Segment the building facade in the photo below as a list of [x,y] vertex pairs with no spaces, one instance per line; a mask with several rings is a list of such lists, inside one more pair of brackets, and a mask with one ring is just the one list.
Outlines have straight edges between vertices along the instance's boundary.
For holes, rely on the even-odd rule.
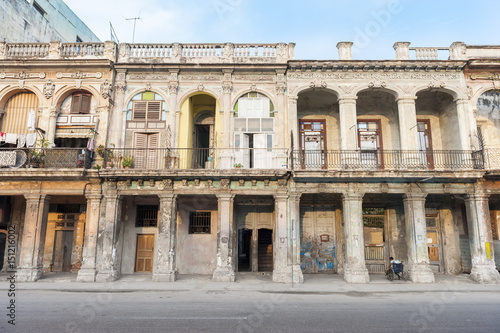
[[[435,274],[469,273],[478,282],[500,282],[498,270],[500,199],[497,156],[500,145],[497,120],[500,47],[483,47],[454,43],[448,48],[410,48],[410,43],[395,43],[396,60],[351,60],[351,42],[338,43],[339,61],[294,60],[294,44],[171,44],[53,43],[41,45],[41,52],[30,47],[4,43],[0,57],[0,132],[5,133],[0,151],[0,224],[6,239],[11,229],[16,240],[18,281],[36,281],[46,272],[75,272],[78,281],[113,281],[125,274],[151,274],[153,281],[175,281],[177,274],[210,274],[214,281],[235,281],[237,272],[270,272],[274,282],[302,282],[305,274],[340,274],[350,283],[369,283],[369,274],[384,273],[390,256],[403,260],[413,283],[433,283]],[[442,51],[447,53],[445,61],[438,58]]]
[[89,29],[86,25],[66,4],[63,0],[4,0],[0,2],[0,20],[2,23],[0,30],[0,40],[6,42],[13,43],[17,43],[21,41],[24,43],[46,43],[57,40],[65,43],[80,42],[100,42],[99,38]]

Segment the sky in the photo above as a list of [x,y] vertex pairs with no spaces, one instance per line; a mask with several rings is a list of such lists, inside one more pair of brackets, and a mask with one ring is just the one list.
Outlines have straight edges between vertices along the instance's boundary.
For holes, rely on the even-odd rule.
[[499,27],[500,1],[495,0],[287,0],[82,0],[64,0],[70,7],[102,41],[110,39],[110,21],[120,42],[132,43],[134,21],[125,19],[141,16],[141,20],[136,23],[134,43],[226,43],[263,43],[296,42],[295,59],[338,60],[337,43],[341,41],[354,42],[353,59],[379,60],[395,58],[394,43],[400,41],[410,42],[413,47],[431,46],[436,47],[447,47],[457,40],[470,45],[500,45],[500,31]]

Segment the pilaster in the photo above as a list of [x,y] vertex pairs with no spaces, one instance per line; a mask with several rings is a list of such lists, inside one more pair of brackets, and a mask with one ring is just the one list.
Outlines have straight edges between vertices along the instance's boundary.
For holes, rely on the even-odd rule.
[[339,119],[340,141],[340,149],[345,151],[346,150],[357,150],[357,128],[356,97],[346,97],[339,99],[339,113],[340,121]]
[[471,130],[468,122],[469,118],[468,115],[470,112],[469,100],[464,98],[455,99],[457,111],[458,126],[459,138],[459,142],[456,143],[460,145],[459,147],[454,147],[454,149],[463,150],[467,150],[471,149]]
[[[299,127],[297,112],[297,102],[298,98],[295,96],[288,96],[288,131],[285,135],[287,136],[285,142],[287,142],[289,147],[293,147],[294,151],[299,149],[298,126]],[[293,137],[293,142],[291,141],[291,137]]]
[[102,250],[98,254],[98,270],[96,278],[96,282],[107,282],[116,280],[119,276],[118,245],[120,233],[121,221],[121,214],[122,198],[116,191],[116,181],[108,181],[105,196],[105,214],[104,218],[99,225],[98,247]]
[[43,274],[43,253],[44,249],[47,225],[48,212],[50,200],[50,196],[43,194],[25,194],[26,201],[26,209],[23,233],[22,237],[21,252],[17,272],[17,281],[22,282],[34,282],[41,278]]
[[96,268],[97,244],[99,220],[101,201],[102,197],[100,187],[100,179],[94,179],[91,184],[91,192],[86,195],[87,203],[86,223],[82,259],[82,266],[78,272],[77,281],[80,282],[95,282],[97,272]]
[[475,193],[465,196],[465,200],[470,247],[472,265],[471,274],[471,278],[480,283],[500,283],[500,275],[495,266],[494,252],[491,225],[488,202],[488,195],[483,193]]
[[303,283],[304,279],[302,271],[300,265],[300,203],[301,193],[292,193],[289,198],[290,225],[289,232],[291,240],[289,242],[289,258],[291,258],[292,275],[290,278],[290,282],[295,283]]
[[158,195],[160,202],[160,214],[158,224],[158,233],[154,256],[152,281],[165,282],[174,282],[177,276],[177,272],[175,266],[175,233],[177,209],[176,206],[177,196],[171,193],[163,193]]
[[405,216],[405,221],[406,225],[408,261],[407,266],[410,278],[415,283],[432,283],[435,281],[433,272],[430,267],[427,242],[427,231],[425,213],[425,203],[426,193],[406,193],[403,197]]
[[217,265],[214,271],[212,280],[216,282],[234,282],[235,280],[234,266],[232,248],[233,248],[232,244],[233,240],[232,238],[233,230],[233,205],[234,195],[229,193],[217,194],[218,202],[218,220],[217,249]]
[[49,107],[48,109],[49,119],[47,135],[47,139],[49,143],[54,143],[55,137],[57,119],[59,114],[59,111],[54,107]]
[[350,283],[368,283],[370,280],[367,268],[365,263],[363,223],[362,214],[362,202],[364,194],[359,192],[348,192],[343,194],[342,200],[343,206],[344,235],[345,237],[345,255],[344,280]]
[[[122,69],[117,70],[115,87],[116,89],[114,101],[114,105],[110,109],[112,110],[112,114],[108,116],[108,121],[110,121],[110,132],[108,135],[107,145],[113,143],[117,147],[124,147],[123,137],[123,133],[125,129],[123,126],[126,124],[126,116],[123,111],[127,109],[124,101],[126,88],[127,87],[126,78],[127,71]],[[122,45],[120,43],[120,48]]]

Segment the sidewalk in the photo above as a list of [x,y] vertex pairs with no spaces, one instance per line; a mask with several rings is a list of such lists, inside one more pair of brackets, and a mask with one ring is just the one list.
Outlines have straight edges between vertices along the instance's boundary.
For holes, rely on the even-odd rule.
[[[311,274],[304,274],[304,284],[284,284],[272,283],[271,273],[236,273],[236,282],[230,283],[212,282],[210,275],[180,275],[175,283],[157,282],[151,282],[151,275],[125,275],[115,282],[99,283],[76,283],[76,274],[64,273],[60,274],[48,273],[39,281],[32,283],[16,283],[16,290],[37,290],[75,292],[124,292],[147,291],[160,291],[183,292],[189,291],[214,292],[245,292],[315,294],[356,293],[447,292],[500,292],[500,284],[479,284],[471,280],[468,275],[449,276],[445,275],[436,275],[436,283],[430,284],[417,284],[407,281],[388,281],[384,275],[370,274],[371,283],[367,284],[346,284],[341,275]],[[9,289],[10,284],[8,280],[9,274],[0,274],[0,289],[5,290]]]

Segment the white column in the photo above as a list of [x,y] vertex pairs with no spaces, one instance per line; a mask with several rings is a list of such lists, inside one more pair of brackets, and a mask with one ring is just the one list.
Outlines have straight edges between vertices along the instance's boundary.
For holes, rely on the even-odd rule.
[[[125,130],[124,125],[125,119],[123,119],[126,115],[123,111],[127,109],[127,105],[125,105],[125,100],[126,80],[125,82],[126,75],[126,71],[120,71],[117,73],[117,77],[115,85],[116,90],[114,100],[114,105],[110,107],[111,115],[108,115],[108,120],[110,123],[109,128],[110,128],[107,140],[107,146],[112,143],[118,148],[124,147],[123,137],[123,133]],[[104,132],[99,134],[104,135]]]
[[218,282],[234,282],[235,280],[233,256],[232,250],[233,220],[233,205],[234,195],[229,193],[225,194],[217,194],[218,202],[218,224],[217,247],[217,266],[213,273],[213,281]]
[[339,123],[340,141],[341,159],[343,167],[347,169],[356,167],[360,165],[359,155],[356,151],[358,147],[357,128],[356,97],[350,97],[348,98],[343,98],[339,99]]
[[22,236],[21,250],[17,272],[17,282],[34,282],[41,278],[43,274],[43,255],[46,233],[48,212],[50,200],[50,196],[37,194],[25,194],[26,201],[26,209],[23,233]]
[[399,129],[400,145],[400,150],[418,150],[418,133],[416,113],[416,108],[415,103],[416,97],[402,97],[397,100],[398,106]]
[[301,265],[300,258],[300,201],[301,193],[295,193],[290,196],[289,202],[290,220],[290,228],[289,232],[291,240],[289,240],[289,257],[291,258],[292,272],[292,277],[293,283],[303,283],[304,279],[302,271],[300,265]]
[[119,276],[118,245],[119,240],[121,223],[120,219],[121,215],[122,197],[116,193],[116,182],[108,182],[108,188],[105,194],[105,218],[101,222],[99,226],[98,247],[101,251],[98,251],[98,270],[96,278],[96,282],[107,282],[116,280]]
[[403,197],[407,238],[408,259],[407,266],[411,280],[415,283],[432,283],[435,281],[433,272],[430,267],[430,263],[428,254],[427,235],[425,212],[425,203],[426,193],[406,193]]
[[473,111],[469,109],[469,103],[468,99],[464,99],[460,98],[455,100],[456,104],[457,111],[458,127],[457,129],[459,134],[459,142],[456,143],[461,146],[454,148],[461,150],[471,150],[471,142],[470,138],[471,134],[471,131],[468,124],[469,116],[468,118],[468,113]]
[[363,193],[353,193],[349,192],[344,194],[342,199],[343,205],[343,214],[345,245],[345,257],[344,280],[350,283],[368,283],[370,280],[367,268],[365,263],[364,244],[364,236],[362,212],[362,205]]
[[168,282],[174,282],[176,279],[177,272],[175,268],[174,255],[175,257],[175,230],[177,209],[176,208],[176,195],[169,193],[163,193],[158,195],[160,199],[160,214],[158,224],[158,236],[155,244],[155,248],[153,268],[153,281]]
[[298,98],[291,95],[288,99],[288,130],[285,134],[286,138],[285,142],[289,143],[290,148],[292,144],[290,141],[291,133],[293,133],[293,150],[299,150],[299,132],[298,130],[299,126],[297,112],[297,102]]
[[465,196],[465,200],[470,247],[471,259],[472,263],[471,278],[481,283],[500,283],[500,275],[495,266],[494,251],[491,225],[488,202],[488,195],[483,193],[476,193]]
[[86,194],[87,202],[86,223],[82,259],[82,266],[78,272],[77,281],[80,282],[95,282],[96,274],[97,273],[96,266],[97,245],[98,229],[101,202],[102,195],[99,193]]
[[297,277],[294,276],[294,282],[303,282],[303,276],[301,280],[299,273],[296,271],[297,266],[293,271],[292,260],[293,255],[291,251],[293,244],[291,232],[291,224],[289,229],[287,209],[288,203],[288,195],[286,193],[275,195],[275,221],[273,245],[273,251],[274,255],[273,260],[273,282],[286,283],[292,283],[292,273],[297,275]]
[[49,107],[48,111],[49,115],[49,121],[47,135],[47,139],[49,143],[54,143],[55,138],[56,126],[58,115],[59,114],[58,110],[54,107]]

